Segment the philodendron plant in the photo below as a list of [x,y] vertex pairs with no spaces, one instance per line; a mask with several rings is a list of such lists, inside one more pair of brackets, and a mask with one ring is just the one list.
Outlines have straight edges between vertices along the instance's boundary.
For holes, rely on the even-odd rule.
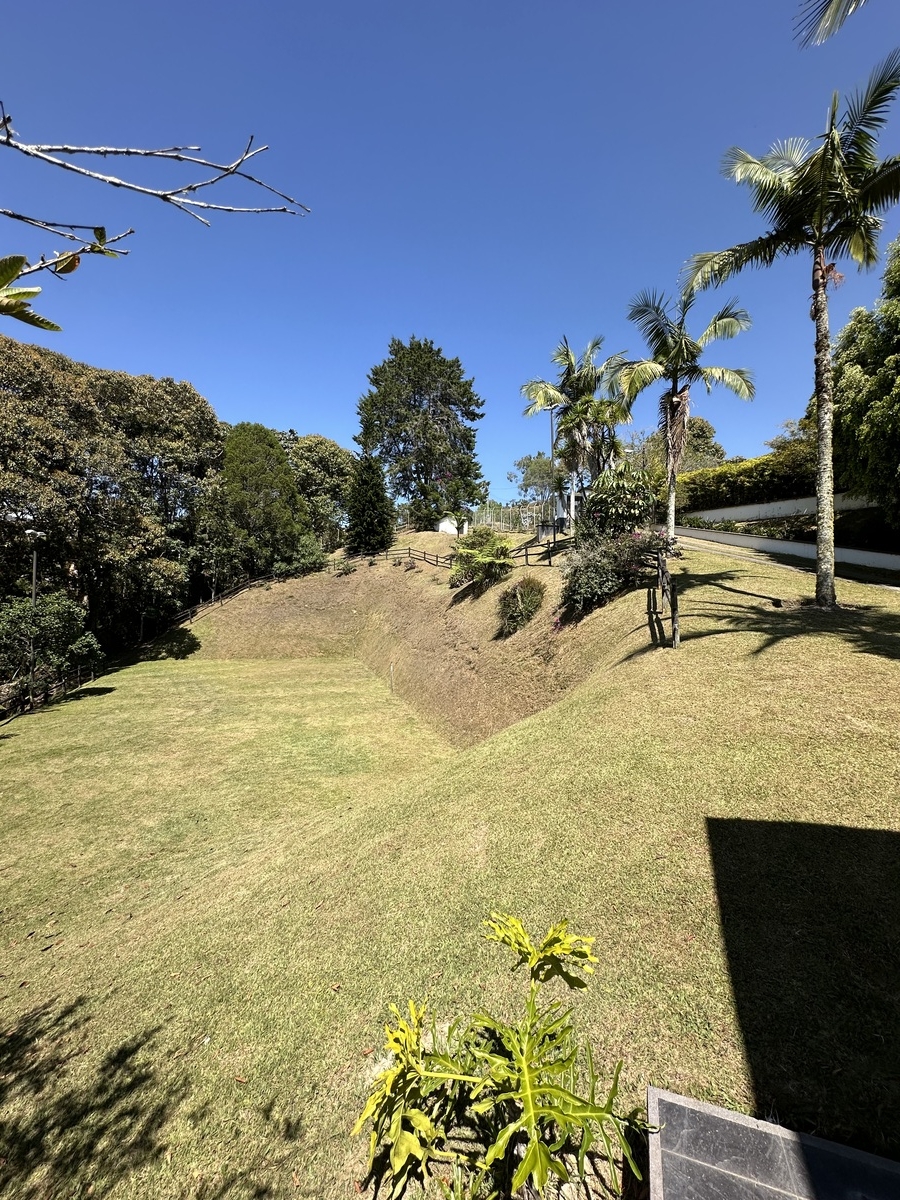
[[568,1010],[557,1000],[544,1001],[541,994],[545,984],[557,978],[572,989],[583,989],[597,959],[592,954],[593,939],[570,933],[565,919],[552,927],[537,945],[519,919],[494,912],[486,925],[486,938],[511,950],[518,957],[514,969],[526,968],[530,977],[521,1020],[510,1025],[484,1012],[454,1023],[442,1035],[426,1004],[410,1001],[405,1014],[392,1004],[393,1021],[385,1027],[391,1064],[378,1076],[353,1133],[358,1133],[371,1121],[369,1179],[380,1183],[391,1176],[393,1200],[403,1195],[410,1180],[434,1177],[448,1199],[507,1200],[529,1184],[542,1196],[551,1176],[566,1182],[573,1170],[584,1179],[586,1155],[596,1150],[607,1160],[613,1189],[620,1190],[616,1159],[627,1161],[634,1175],[641,1178],[628,1142],[628,1131],[647,1129],[636,1113],[623,1115],[615,1111],[621,1062],[616,1065],[606,1097],[597,1098],[598,1082],[590,1049],[580,1047]]

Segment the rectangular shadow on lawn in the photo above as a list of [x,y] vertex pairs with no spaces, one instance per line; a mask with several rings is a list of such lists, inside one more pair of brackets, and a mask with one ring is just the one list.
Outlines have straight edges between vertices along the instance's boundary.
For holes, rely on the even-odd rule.
[[756,1116],[896,1159],[900,1158],[900,833],[826,825],[708,818],[707,827],[723,934],[737,1011],[754,1088]]

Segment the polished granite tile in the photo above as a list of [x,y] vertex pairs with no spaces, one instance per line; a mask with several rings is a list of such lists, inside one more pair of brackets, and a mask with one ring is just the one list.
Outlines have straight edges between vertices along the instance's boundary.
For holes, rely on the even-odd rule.
[[660,1127],[650,1138],[650,1200],[900,1200],[900,1164],[804,1135],[721,1108],[652,1088],[648,1090],[648,1109],[651,1125]]

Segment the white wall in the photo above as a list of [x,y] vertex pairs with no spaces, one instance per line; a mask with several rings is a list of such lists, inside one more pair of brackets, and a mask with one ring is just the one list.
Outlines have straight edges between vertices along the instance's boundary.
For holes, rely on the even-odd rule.
[[[816,548],[814,544],[790,541],[687,527],[676,527],[676,535],[680,538],[695,539],[754,549],[767,553],[795,556],[815,560]],[[835,548],[835,561],[900,572],[900,555],[842,548]]]
[[[436,532],[446,533],[455,536],[457,535],[457,528],[456,523],[451,517],[444,517],[439,521],[435,527]],[[469,530],[469,524],[467,520],[463,525],[462,534],[463,536],[467,534]]]
[[[684,515],[712,521],[732,520],[737,521],[749,521],[801,515],[810,515],[816,512],[816,496],[797,499],[757,504],[693,511]],[[839,493],[834,496],[834,511],[872,508],[878,506],[864,497],[852,497],[845,493]]]

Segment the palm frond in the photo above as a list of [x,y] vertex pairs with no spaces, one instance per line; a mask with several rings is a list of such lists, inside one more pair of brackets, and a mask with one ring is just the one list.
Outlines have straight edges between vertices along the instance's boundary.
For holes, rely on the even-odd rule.
[[731,299],[713,316],[706,328],[697,340],[698,345],[703,349],[714,341],[731,339],[751,327],[752,322],[748,312],[738,304],[737,299]]
[[624,363],[619,374],[619,380],[626,402],[632,402],[638,394],[652,384],[657,382],[665,377],[665,367],[650,359]]
[[853,94],[847,104],[845,113],[840,124],[842,150],[849,156],[854,149],[871,148],[877,135],[884,127],[887,121],[889,107],[900,87],[900,50],[893,50],[873,71],[864,89]]
[[668,313],[669,299],[663,294],[649,289],[641,292],[631,301],[628,311],[628,318],[638,326],[654,358],[663,353],[676,332],[676,327]]
[[565,335],[551,356],[551,361],[565,370],[575,371],[576,367],[576,358],[568,343],[567,339]]
[[524,416],[532,416],[567,403],[567,398],[552,384],[547,381],[535,379],[527,382],[520,390],[522,396],[530,402],[523,411]]
[[804,0],[800,13],[795,22],[795,36],[799,38],[802,45],[821,44],[836,32],[848,18],[865,4],[867,0]]
[[709,392],[714,384],[726,387],[741,399],[752,400],[755,394],[755,388],[752,377],[752,373],[745,369],[734,369],[723,367],[705,366],[698,369],[699,376]]
[[882,212],[900,201],[900,156],[893,156],[878,164],[859,188],[858,200],[861,207],[870,212]]
[[720,285],[742,270],[749,267],[769,267],[777,258],[791,255],[807,248],[808,244],[799,231],[786,237],[781,231],[771,232],[749,242],[739,244],[726,250],[714,252],[705,252],[694,255],[685,266],[683,276],[686,288],[701,290],[707,287]]

